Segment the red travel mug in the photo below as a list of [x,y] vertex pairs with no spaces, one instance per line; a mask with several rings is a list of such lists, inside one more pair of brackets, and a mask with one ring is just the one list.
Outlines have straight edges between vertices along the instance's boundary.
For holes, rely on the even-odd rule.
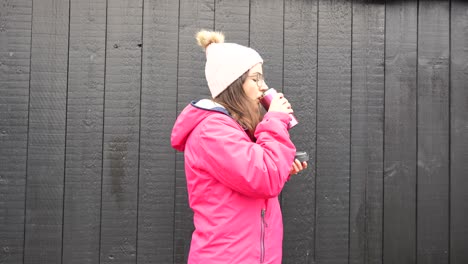
[[[277,91],[273,88],[269,88],[268,90],[264,92],[263,96],[260,100],[260,102],[265,109],[266,110],[268,111],[270,104],[275,94],[277,94]],[[298,121],[293,114],[289,114],[291,118],[288,128],[289,129],[293,127],[298,124]]]

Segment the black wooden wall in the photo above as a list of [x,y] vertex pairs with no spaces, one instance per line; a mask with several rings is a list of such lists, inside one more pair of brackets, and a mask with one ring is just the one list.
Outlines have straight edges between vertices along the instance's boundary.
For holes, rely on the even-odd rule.
[[185,263],[192,229],[191,213],[188,207],[182,154],[170,148],[170,133],[176,116],[190,100],[209,96],[204,74],[204,53],[195,43],[194,34],[201,28],[225,31],[227,41],[252,46],[262,54],[268,84],[283,91],[292,103],[300,124],[290,132],[297,148],[311,153],[310,168],[288,181],[281,197],[285,225],[283,263],[372,263],[467,264],[468,258],[468,3],[464,1],[235,0],[39,0],[0,0],[0,264],[105,263]]

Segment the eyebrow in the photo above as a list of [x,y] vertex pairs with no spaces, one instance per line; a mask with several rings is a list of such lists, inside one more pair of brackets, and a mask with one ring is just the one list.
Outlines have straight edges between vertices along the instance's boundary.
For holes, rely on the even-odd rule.
[[258,74],[262,76],[263,76],[263,74],[259,72],[253,72],[255,73],[251,73],[250,76],[257,74]]

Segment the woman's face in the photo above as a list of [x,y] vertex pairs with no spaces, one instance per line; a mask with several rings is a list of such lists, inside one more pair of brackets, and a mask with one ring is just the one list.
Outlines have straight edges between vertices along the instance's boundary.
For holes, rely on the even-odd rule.
[[268,88],[264,80],[263,74],[262,65],[261,63],[258,63],[249,70],[247,75],[248,75],[246,80],[244,81],[243,85],[243,89],[248,98],[255,100],[256,103],[259,103],[261,97],[264,91],[266,91]]

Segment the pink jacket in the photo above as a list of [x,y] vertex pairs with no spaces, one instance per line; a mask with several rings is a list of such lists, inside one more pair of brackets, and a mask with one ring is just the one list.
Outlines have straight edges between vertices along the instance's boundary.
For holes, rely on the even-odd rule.
[[176,120],[171,137],[172,146],[179,151],[184,151],[189,204],[194,213],[195,232],[193,232],[188,263],[248,263],[281,263],[283,231],[282,217],[278,197],[289,176],[295,153],[295,148],[289,137],[287,126],[290,117],[286,114],[277,112],[268,112],[255,130],[256,142],[252,142],[242,127],[228,115],[225,109],[208,100],[201,100],[186,107]]

